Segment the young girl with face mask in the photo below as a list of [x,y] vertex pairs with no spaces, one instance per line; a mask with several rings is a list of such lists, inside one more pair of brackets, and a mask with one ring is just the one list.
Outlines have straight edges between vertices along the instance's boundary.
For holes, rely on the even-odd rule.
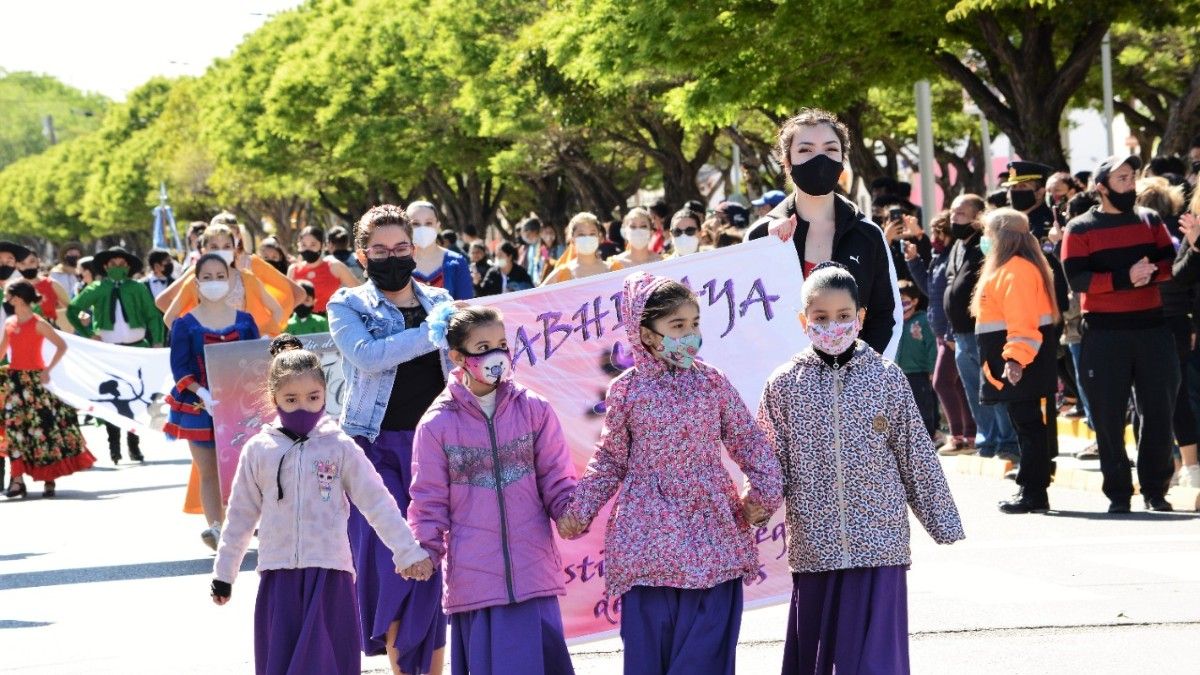
[[319,356],[278,339],[270,345],[273,357],[268,376],[268,395],[278,417],[244,444],[230,497],[228,523],[221,538],[210,592],[215,604],[224,605],[230,600],[232,587],[256,526],[259,540],[257,569],[260,579],[255,611],[255,666],[260,675],[305,672],[358,675],[361,666],[352,559],[346,533],[351,501],[390,548],[390,565],[404,578],[426,579],[432,574],[433,564],[414,539],[393,497],[360,448],[325,412],[326,380]]
[[459,309],[447,304],[432,311],[430,339],[448,352],[455,367],[447,387],[422,418],[416,433],[409,521],[418,540],[436,562],[446,559],[445,609],[452,623],[451,667],[455,675],[487,675],[509,673],[570,675],[573,671],[565,642],[558,598],[565,590],[550,522],[562,514],[576,485],[575,473],[559,421],[547,400],[511,380],[512,363],[502,318],[495,309],[473,306]]
[[429,201],[414,201],[407,206],[406,212],[413,225],[412,243],[414,248],[413,256],[416,266],[412,273],[413,278],[425,285],[445,289],[456,301],[474,298],[474,288],[471,278],[469,260],[462,255],[439,245],[438,240],[441,225],[436,206]]
[[326,236],[322,227],[309,226],[302,229],[298,241],[298,255],[300,260],[290,266],[287,272],[289,278],[298,283],[306,281],[312,285],[315,293],[312,311],[324,317],[328,300],[337,289],[343,287],[356,287],[362,283],[347,266],[330,255],[325,255]]
[[599,257],[598,251],[603,238],[599,220],[593,213],[581,212],[572,217],[568,225],[568,237],[573,245],[567,260],[562,261],[542,282],[543,286],[601,274],[611,271],[610,265]]
[[208,528],[202,531],[201,538],[205,544],[215,549],[219,538],[223,513],[217,468],[212,412],[216,403],[207,385],[205,348],[207,344],[259,339],[259,331],[252,316],[233,308],[226,300],[231,290],[231,269],[222,256],[211,253],[202,256],[196,264],[192,284],[200,303],[194,309],[172,323],[170,338],[170,356],[173,375],[178,382],[165,399],[170,411],[164,431],[171,440],[187,440],[193,461],[199,472],[201,501]]
[[774,447],[782,468],[793,593],[782,668],[783,674],[850,672],[909,673],[906,574],[909,562],[908,506],[936,542],[947,545],[964,537],[960,519],[933,446],[902,370],[858,339],[864,315],[854,277],[837,262],[817,265],[802,287],[801,325],[813,343],[769,376],[758,410],[759,424]]
[[[560,533],[569,538],[580,535],[619,489],[620,494],[605,529],[605,581],[608,597],[621,599],[621,630],[626,674],[649,672],[732,674],[743,606],[743,581],[758,577],[759,561],[752,528],[765,523],[782,502],[779,462],[736,389],[722,371],[697,359],[701,343],[699,304],[690,289],[670,279],[636,272],[625,279],[621,316],[636,365],[612,381],[607,397],[607,411],[599,442],[565,517],[560,520]],[[721,458],[723,448],[746,476],[748,486],[740,495]]]
[[627,243],[627,247],[625,251],[609,259],[609,264],[613,270],[629,268],[635,266],[662,260],[662,255],[653,251],[650,247],[654,233],[653,224],[650,213],[646,208],[638,207],[629,211],[623,219],[621,234]]

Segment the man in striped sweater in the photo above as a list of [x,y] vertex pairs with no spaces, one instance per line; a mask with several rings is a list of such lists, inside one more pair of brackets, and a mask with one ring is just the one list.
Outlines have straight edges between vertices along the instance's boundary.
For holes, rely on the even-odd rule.
[[1069,222],[1062,248],[1063,264],[1072,290],[1080,295],[1083,318],[1080,380],[1091,406],[1104,478],[1103,489],[1110,502],[1109,513],[1129,513],[1133,490],[1130,463],[1124,447],[1125,414],[1132,388],[1140,420],[1137,463],[1138,476],[1147,509],[1170,512],[1171,508],[1165,497],[1172,474],[1172,419],[1180,375],[1177,360],[1173,358],[1174,341],[1164,322],[1158,283],[1170,279],[1175,250],[1163,222],[1155,211],[1135,206],[1135,179],[1142,162],[1136,156],[1108,158],[1100,165],[1095,178],[1101,204]]

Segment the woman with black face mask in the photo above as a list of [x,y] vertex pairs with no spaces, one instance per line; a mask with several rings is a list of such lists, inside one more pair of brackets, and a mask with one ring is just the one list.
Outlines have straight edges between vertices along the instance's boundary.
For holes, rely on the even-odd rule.
[[879,353],[894,360],[903,321],[895,268],[881,229],[856,207],[852,201],[834,192],[844,168],[845,153],[849,143],[848,129],[831,113],[817,109],[805,109],[783,123],[779,133],[779,158],[796,189],[766,216],[758,220],[746,234],[747,241],[771,234],[793,242],[805,277],[820,263],[833,260],[845,266],[856,279],[866,310],[860,333],[861,338]]
[[[337,289],[328,302],[330,334],[342,355],[346,387],[340,421],[345,432],[361,446],[406,515],[412,474],[412,444],[417,423],[444,388],[450,367],[448,356],[430,342],[427,316],[435,305],[454,301],[448,291],[414,281],[413,222],[400,206],[384,205],[371,208],[355,227],[355,253],[369,280],[360,286]],[[357,577],[357,588],[364,653],[371,655],[387,654],[393,668],[406,673],[428,673],[443,662],[447,623],[440,604],[442,583],[440,570],[427,581],[407,581],[395,573],[390,551],[359,512],[352,509],[348,531]]]
[[298,254],[301,260],[292,264],[288,271],[288,277],[296,282],[309,281],[315,289],[315,303],[312,310],[316,313],[324,316],[329,298],[340,287],[355,287],[362,283],[350,270],[347,266],[332,256],[325,253],[325,234],[323,228],[316,226],[307,226],[301,231],[298,241]]

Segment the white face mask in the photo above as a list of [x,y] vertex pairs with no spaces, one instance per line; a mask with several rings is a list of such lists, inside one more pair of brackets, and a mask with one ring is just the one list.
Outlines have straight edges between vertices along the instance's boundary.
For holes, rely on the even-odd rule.
[[595,236],[577,236],[574,241],[576,250],[580,255],[591,255],[595,254],[599,246],[599,238]]
[[413,243],[416,248],[427,248],[436,243],[438,232],[435,227],[427,226],[419,226],[413,229]]
[[234,260],[234,250],[231,249],[227,250],[221,250],[213,251],[211,252],[219,256],[224,260],[227,265],[232,265]]
[[205,299],[215,302],[220,300],[226,297],[231,289],[228,280],[210,280],[199,282],[199,292]]
[[627,229],[624,236],[632,248],[640,249],[649,247],[651,236],[650,230],[638,228],[639,229]]
[[699,238],[695,236],[681,235],[673,238],[673,243],[675,251],[680,255],[686,255],[694,253],[698,250],[699,244]]

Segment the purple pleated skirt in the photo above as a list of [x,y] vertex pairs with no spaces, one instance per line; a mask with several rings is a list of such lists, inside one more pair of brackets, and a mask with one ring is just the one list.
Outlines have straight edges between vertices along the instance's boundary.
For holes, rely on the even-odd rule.
[[743,579],[737,578],[708,589],[688,589],[636,586],[622,596],[620,633],[624,644],[624,672],[642,675],[733,675],[735,671],[735,658],[743,607]]
[[267,570],[261,573],[255,612],[255,671],[257,675],[358,675],[362,670],[353,577],[349,572],[319,568]]
[[574,671],[566,644],[558,597],[552,596],[531,599],[520,603],[497,606],[451,614],[451,675],[573,675]]
[[909,669],[906,568],[900,566],[840,570],[820,573],[793,574],[794,585],[782,669],[782,675],[908,675]]
[[[358,510],[352,506],[348,526],[348,534],[357,575],[357,593],[363,650],[368,655],[386,654],[386,633],[391,622],[400,622],[395,643],[400,669],[406,673],[430,673],[434,651],[445,647],[447,620],[441,607],[442,577],[440,569],[428,580],[423,582],[406,580],[396,574],[391,551],[381,540]],[[373,443],[361,436],[354,438],[374,466],[403,513],[407,514],[410,496],[413,431],[382,431]]]

